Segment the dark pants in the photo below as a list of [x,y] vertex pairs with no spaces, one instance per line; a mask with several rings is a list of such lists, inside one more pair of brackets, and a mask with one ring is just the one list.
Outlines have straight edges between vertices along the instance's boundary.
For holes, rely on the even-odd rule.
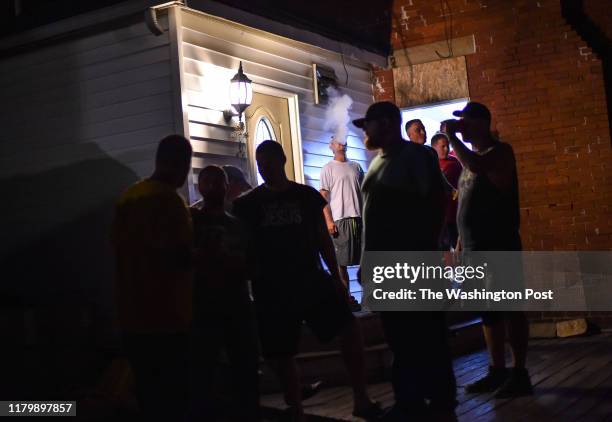
[[232,395],[229,408],[224,410],[222,416],[231,418],[236,421],[247,422],[260,420],[259,397],[259,378],[258,374],[259,360],[259,355],[254,313],[249,309],[234,313],[222,313],[204,312],[198,315],[195,327],[196,344],[194,364],[196,368],[197,380],[195,387],[196,400],[202,404],[199,414],[207,420],[214,420],[216,411],[215,396],[217,392],[215,387],[222,385],[228,381],[223,375],[219,376],[224,371],[220,364],[220,352],[225,351],[229,365],[225,372],[229,371],[230,390]]
[[447,330],[444,312],[396,312],[390,311],[380,313],[386,338],[393,353],[392,382],[397,406],[409,412],[425,411],[425,399],[430,401],[429,408],[436,410],[453,410],[456,405],[456,385],[447,338]]
[[136,386],[136,393],[141,411],[143,421],[183,421],[189,409],[191,340],[189,334],[182,333],[130,333],[124,335],[124,348],[134,374]]
[[444,225],[444,226],[441,232],[439,242],[439,250],[444,251],[448,251],[451,247],[454,248],[456,247],[458,235],[457,225],[454,223],[448,223]]

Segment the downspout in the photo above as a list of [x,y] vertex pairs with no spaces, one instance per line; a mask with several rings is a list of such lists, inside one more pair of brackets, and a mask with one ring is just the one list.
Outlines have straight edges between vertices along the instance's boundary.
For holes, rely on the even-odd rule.
[[147,27],[154,35],[158,36],[163,34],[163,30],[158,22],[157,13],[158,10],[163,10],[173,6],[180,6],[187,7],[187,0],[177,0],[158,5],[148,8],[145,12],[145,22]]
[[[154,36],[161,36],[164,32],[158,21],[158,11],[167,10],[169,27],[168,32],[168,36],[170,47],[171,72],[175,133],[183,135],[190,140],[187,111],[187,102],[184,90],[182,58],[181,12],[179,8],[188,8],[185,0],[181,1],[173,1],[154,6],[145,10],[145,24]],[[193,183],[193,169],[191,166],[186,184],[187,185],[180,188],[180,192],[186,197],[189,203],[194,201],[196,197],[195,190]]]

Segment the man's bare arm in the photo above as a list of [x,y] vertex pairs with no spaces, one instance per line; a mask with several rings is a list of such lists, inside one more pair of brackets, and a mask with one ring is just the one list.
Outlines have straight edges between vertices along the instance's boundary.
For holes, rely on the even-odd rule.
[[501,143],[492,151],[486,154],[481,155],[467,148],[463,142],[457,138],[452,121],[446,127],[450,143],[457,157],[463,166],[475,174],[486,174],[497,187],[504,189],[511,185],[512,179],[513,169],[515,165],[514,156],[510,147],[506,144]]
[[325,220],[323,214],[321,212],[317,226],[317,236],[319,245],[319,249],[322,257],[332,276],[338,277],[338,266],[333,243],[329,234],[326,228]]
[[325,219],[326,225],[329,235],[334,236],[337,232],[337,228],[333,219],[329,203],[330,199],[330,192],[325,189],[321,189],[320,192],[323,197],[327,202],[323,210],[323,212]]
[[452,131],[448,133],[451,145],[457,157],[463,166],[472,172],[477,174],[486,172],[487,166],[487,160],[484,160],[482,156],[472,151],[460,140],[457,137]]
[[[513,181],[513,173],[515,166],[515,160],[511,148],[507,145],[502,143],[493,150],[483,155],[480,155],[466,148],[461,141],[457,139],[457,145],[461,145],[465,150],[462,156],[456,148],[457,156],[462,164],[475,174],[486,174],[494,185],[500,189],[504,190],[510,187]],[[453,143],[453,149],[457,147]],[[449,139],[453,139],[452,135]]]

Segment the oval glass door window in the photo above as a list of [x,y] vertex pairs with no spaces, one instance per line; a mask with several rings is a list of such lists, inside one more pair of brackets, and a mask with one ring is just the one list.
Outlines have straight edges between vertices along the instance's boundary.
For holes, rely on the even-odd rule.
[[[274,131],[270,122],[266,117],[261,117],[256,126],[253,152],[264,140],[270,140],[277,141]],[[258,185],[265,183],[258,170],[257,175],[257,181]]]

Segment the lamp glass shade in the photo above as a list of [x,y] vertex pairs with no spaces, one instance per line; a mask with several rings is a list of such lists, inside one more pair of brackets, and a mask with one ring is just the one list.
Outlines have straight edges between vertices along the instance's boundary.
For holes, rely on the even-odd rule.
[[243,72],[241,62],[238,72],[230,81],[230,103],[240,114],[252,103],[252,82]]

